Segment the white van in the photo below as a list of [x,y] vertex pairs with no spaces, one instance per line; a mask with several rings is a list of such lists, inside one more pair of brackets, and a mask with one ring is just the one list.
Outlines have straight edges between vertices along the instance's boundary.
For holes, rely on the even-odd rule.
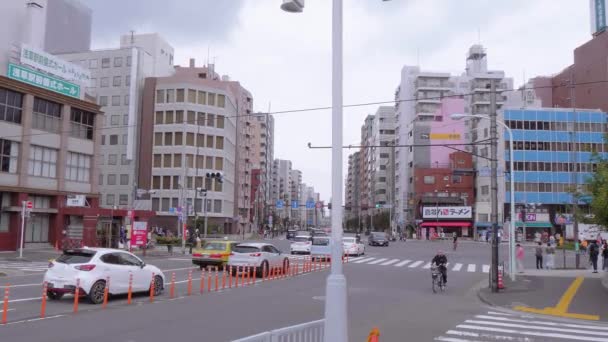
[[310,251],[310,253],[312,260],[318,259],[329,259],[331,255],[331,241],[330,237],[326,236],[314,236],[312,239],[312,245]]

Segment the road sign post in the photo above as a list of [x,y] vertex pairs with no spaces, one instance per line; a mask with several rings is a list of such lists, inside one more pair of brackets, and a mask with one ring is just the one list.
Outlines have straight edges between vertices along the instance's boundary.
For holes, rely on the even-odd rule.
[[22,201],[21,225],[20,239],[19,258],[23,258],[24,238],[25,224],[26,220],[29,216],[33,207],[33,203],[30,201]]

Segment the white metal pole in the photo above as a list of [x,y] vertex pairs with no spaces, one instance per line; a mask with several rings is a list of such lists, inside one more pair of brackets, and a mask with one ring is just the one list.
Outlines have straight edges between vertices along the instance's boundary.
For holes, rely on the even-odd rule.
[[514,184],[515,180],[514,173],[514,153],[513,146],[514,146],[512,130],[503,122],[503,124],[507,131],[509,135],[510,141],[510,203],[511,201],[510,210],[511,219],[510,226],[511,231],[510,236],[510,277],[512,281],[515,281],[515,265],[516,261],[515,254],[515,236],[516,232],[515,227],[515,203]]
[[332,13],[332,201],[331,224],[332,228],[331,259],[331,272],[327,279],[326,288],[325,318],[324,341],[339,342],[349,342],[347,324],[347,284],[342,268],[342,217],[343,213],[342,202],[342,173],[343,115],[343,93],[342,89],[343,81],[342,71],[343,67],[342,42],[343,14],[343,0],[333,0]]
[[21,230],[19,254],[19,258],[23,258],[24,240],[25,220],[26,210],[26,201],[22,201],[21,223]]

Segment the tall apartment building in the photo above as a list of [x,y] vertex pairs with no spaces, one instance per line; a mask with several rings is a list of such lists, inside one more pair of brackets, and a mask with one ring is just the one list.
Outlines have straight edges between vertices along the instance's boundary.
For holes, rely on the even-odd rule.
[[365,119],[364,123],[361,128],[361,145],[359,161],[360,164],[359,169],[360,173],[359,177],[360,181],[360,207],[363,215],[371,215],[374,206],[373,199],[373,185],[372,176],[374,151],[372,147],[374,139],[374,115],[368,115]]
[[259,176],[258,184],[255,190],[252,189],[252,198],[253,202],[257,202],[261,212],[260,216],[264,219],[257,221],[261,223],[267,223],[267,218],[270,212],[270,208],[276,200],[273,202],[273,186],[272,188],[274,157],[274,120],[273,116],[266,113],[257,113],[253,115],[252,125],[252,140],[251,147],[252,159],[251,157],[252,170],[260,170],[256,172]]
[[145,78],[167,76],[173,73],[173,49],[159,34],[131,34],[121,36],[120,48],[89,51],[61,55],[59,56],[90,71],[92,80],[86,90],[88,94],[95,96],[105,115],[104,129],[101,136],[101,144],[97,166],[100,170],[98,182],[102,197],[101,205],[108,207],[150,209],[150,201],[138,201],[137,189],[141,187],[141,181],[138,177],[139,162],[138,157],[140,135],[150,135],[151,131],[141,130],[142,110],[141,105]]
[[[290,173],[290,194],[291,202],[289,203],[291,207],[291,217],[294,222],[301,222],[301,217],[300,206],[306,204],[300,202],[300,196],[302,185],[302,172],[296,169],[292,169]],[[292,205],[296,200],[297,204],[297,208],[294,208]]]
[[282,200],[284,204],[283,208],[274,208],[276,214],[282,219],[291,219],[291,213],[290,205],[291,201],[291,183],[290,183],[292,167],[292,162],[288,160],[274,159],[274,168],[273,172],[275,172],[273,186],[276,184],[276,201]]
[[362,152],[358,151],[348,156],[348,167],[345,191],[345,216],[347,220],[360,217],[360,179],[359,181],[360,172],[359,168],[360,166],[359,157]]
[[[247,124],[239,125],[240,120],[250,108],[246,103],[251,103],[251,96],[238,82],[230,81],[226,77],[220,78],[211,65],[207,67],[196,67],[192,59],[189,67],[176,67],[174,76],[147,78],[145,82],[142,123],[142,130],[154,133],[141,135],[139,152],[140,164],[139,171],[140,187],[153,191],[151,208],[166,217],[158,222],[165,225],[176,224],[177,219],[173,213],[182,208],[190,218],[207,215],[210,229],[226,233],[249,233],[251,228],[249,220],[250,210],[251,156],[248,145],[246,153],[239,149],[239,135],[252,134]],[[206,190],[206,203],[203,208],[203,199],[195,189],[202,188]],[[222,182],[206,175],[219,172],[224,177]]]
[[[575,203],[571,191],[588,192],[587,180],[597,168],[592,157],[595,153],[604,158],[608,157],[608,147],[603,139],[606,133],[607,113],[598,110],[561,108],[534,108],[526,109],[508,107],[499,113],[499,120],[503,120],[513,131],[514,139],[514,161],[516,228],[521,236],[525,235],[527,239],[532,239],[537,232],[564,233],[562,223],[556,221],[556,215],[564,213],[571,213],[569,206]],[[499,203],[505,203],[499,208],[510,214],[510,190],[509,135],[499,128],[499,169],[507,172],[499,174]],[[482,169],[476,191],[479,196],[488,200],[490,182],[488,169]],[[476,221],[489,222],[488,212],[478,209]],[[586,212],[590,203],[583,201],[578,201],[582,212]],[[490,123],[480,122],[486,130]],[[522,220],[524,211],[526,220]],[[505,221],[512,218],[506,216]]]
[[[487,63],[487,54],[482,45],[472,45],[468,52],[466,59],[466,68],[463,74],[457,76],[445,73],[422,71],[419,67],[405,66],[401,72],[401,82],[395,94],[396,106],[395,110],[396,128],[396,145],[402,145],[413,137],[420,122],[444,120],[442,116],[437,115],[443,98],[464,94],[464,113],[486,115],[490,113],[490,95],[489,82],[496,82],[497,91],[512,89],[512,79],[505,77],[504,72],[489,70]],[[398,224],[403,225],[415,226],[415,193],[409,189],[409,179],[414,176],[408,164],[412,160],[410,147],[398,147],[395,153],[396,158],[395,167],[395,205]],[[465,120],[466,126],[464,140],[468,142],[472,140],[472,135],[478,133],[477,120]],[[508,98],[504,95],[499,95],[496,103],[499,110]],[[464,148],[471,152],[473,148]],[[475,157],[474,163],[478,162]]]
[[[92,23],[92,14],[90,9],[77,0],[35,0],[31,1],[0,1],[0,21],[3,25],[0,35],[0,65],[4,66],[8,62],[19,58],[19,52],[24,44],[35,47],[51,54],[90,50]],[[0,75],[6,75],[6,67],[0,70]]]
[[395,149],[394,145],[395,137],[395,128],[394,107],[380,106],[374,115],[373,136],[371,144],[372,158],[371,183],[372,204],[381,206],[392,205],[394,192],[394,157]]

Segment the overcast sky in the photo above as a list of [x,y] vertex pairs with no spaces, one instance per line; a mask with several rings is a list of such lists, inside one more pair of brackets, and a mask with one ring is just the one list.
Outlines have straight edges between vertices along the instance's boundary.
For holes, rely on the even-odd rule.
[[[344,0],[344,103],[349,104],[393,100],[403,65],[419,65],[426,70],[460,73],[464,70],[466,52],[470,45],[481,42],[487,49],[490,70],[504,70],[519,86],[525,78],[556,73],[572,62],[573,49],[589,39],[589,2],[585,0],[394,0],[387,2],[376,0]],[[331,102],[331,0],[307,0],[304,13],[292,14],[280,11],[281,0],[81,0],[93,9],[93,48],[109,48],[118,46],[120,35],[134,29],[137,33],[159,32],[175,47],[177,64],[186,65],[189,58],[196,58],[198,66],[206,62],[208,49],[218,72],[237,80],[253,94],[255,111],[277,111],[328,106]],[[322,199],[329,200],[331,191],[330,150],[309,150],[306,144],[331,145],[331,110],[275,115],[275,158],[293,160],[293,167],[303,172],[303,180],[321,193]],[[361,125],[365,116],[374,113],[377,106],[344,109],[344,141],[346,145],[359,143]],[[345,175],[348,154],[355,151],[344,150]]]

